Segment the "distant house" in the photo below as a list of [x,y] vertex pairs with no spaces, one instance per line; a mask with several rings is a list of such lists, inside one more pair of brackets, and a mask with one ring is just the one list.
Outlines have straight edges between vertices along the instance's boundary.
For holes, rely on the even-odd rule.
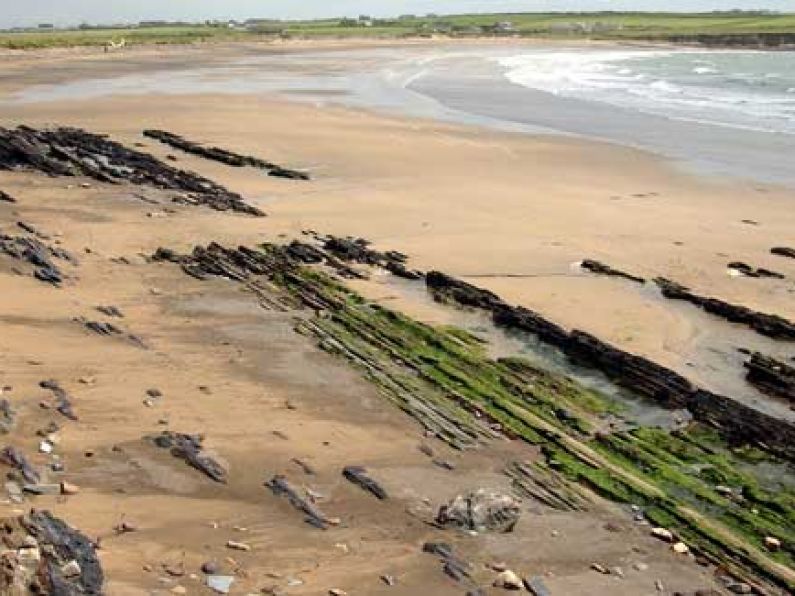
[[56,27],[52,24],[46,23],[41,23],[43,24],[38,24],[38,29],[43,30],[52,30]]
[[512,22],[508,21],[504,21],[495,23],[494,28],[495,32],[508,33],[513,32],[516,30]]

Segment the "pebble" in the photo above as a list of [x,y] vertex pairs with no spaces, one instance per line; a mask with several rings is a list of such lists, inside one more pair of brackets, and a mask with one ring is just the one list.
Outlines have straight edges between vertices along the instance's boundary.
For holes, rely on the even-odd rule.
[[336,588],[332,588],[328,592],[330,596],[347,596],[347,592],[341,589]]
[[48,454],[52,453],[53,449],[54,448],[52,443],[48,441],[44,440],[46,441],[41,441],[39,445],[39,452],[41,453]]
[[637,571],[642,572],[647,571],[649,567],[648,564],[641,562],[637,562],[633,564],[633,568]]
[[389,586],[393,586],[397,583],[395,577],[391,575],[383,575],[382,574],[381,579],[385,584]]
[[510,570],[505,570],[498,575],[493,584],[494,586],[510,590],[522,590],[524,585],[522,579],[517,574]]
[[657,579],[659,580],[655,580],[655,587],[658,592],[664,592],[664,586],[661,580]]
[[81,575],[82,571],[78,562],[73,560],[64,565],[61,569],[61,573],[65,578],[69,578],[76,577]]
[[781,541],[777,538],[768,535],[765,539],[765,545],[768,550],[773,551],[778,551],[781,547]]
[[592,563],[591,565],[591,569],[599,573],[604,574],[610,574],[609,570],[602,565],[598,563]]
[[246,543],[229,540],[226,544],[227,548],[235,550],[242,551],[246,552],[251,551],[252,547]]
[[215,575],[220,571],[220,567],[217,562],[213,561],[208,561],[203,564],[201,568],[202,572],[208,575]]
[[678,542],[672,545],[672,549],[675,553],[680,554],[686,554],[690,551],[689,547],[684,543],[682,542]]
[[223,594],[228,594],[235,579],[233,576],[212,575],[207,577],[206,584],[209,588],[218,593]]
[[79,493],[81,489],[77,485],[70,483],[66,482],[62,482],[60,486],[60,490],[61,494],[66,495],[75,495]]
[[181,586],[174,586],[176,587],[172,588],[170,592],[173,594],[177,594],[182,595],[187,594],[187,590],[185,587]]
[[673,542],[673,535],[671,531],[660,527],[652,528],[651,535],[661,540],[668,542]]

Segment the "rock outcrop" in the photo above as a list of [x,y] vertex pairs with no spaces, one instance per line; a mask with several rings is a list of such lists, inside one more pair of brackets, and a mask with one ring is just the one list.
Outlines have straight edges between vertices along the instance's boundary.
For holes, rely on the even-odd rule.
[[480,489],[469,493],[456,496],[447,504],[440,507],[436,517],[436,522],[442,526],[477,532],[509,532],[513,530],[521,515],[521,504],[515,497],[500,493]]
[[300,171],[289,169],[253,156],[239,154],[216,147],[208,147],[196,142],[188,140],[176,134],[161,130],[149,129],[143,131],[143,135],[156,140],[185,152],[234,167],[254,167],[265,171],[270,176],[298,180],[310,180],[309,174]]
[[260,210],[246,203],[241,196],[202,176],[172,167],[152,156],[126,147],[105,137],[74,128],[61,128],[37,130],[26,126],[20,126],[15,129],[0,128],[0,170],[26,169],[39,171],[52,176],[87,176],[102,182],[111,183],[127,182],[181,192],[182,196],[178,200],[186,204],[202,205],[221,211],[229,210],[256,216],[264,215]]
[[607,276],[623,278],[638,283],[646,283],[644,278],[627,273],[595,260],[590,259],[586,259],[581,262],[580,266],[585,269],[593,273]]
[[752,355],[750,360],[744,363],[747,372],[746,377],[747,381],[755,386],[763,392],[774,396],[783,398],[795,403],[795,367],[757,352]]

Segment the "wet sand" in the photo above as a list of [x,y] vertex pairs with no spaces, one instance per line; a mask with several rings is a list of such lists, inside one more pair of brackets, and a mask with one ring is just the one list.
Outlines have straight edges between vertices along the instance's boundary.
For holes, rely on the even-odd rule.
[[[227,185],[270,214],[263,220],[186,207],[162,218],[159,209],[132,197],[139,189],[95,184],[89,190],[34,174],[0,172],[0,188],[20,200],[14,205],[0,203],[0,229],[7,231],[21,218],[54,235],[81,259],[76,281],[59,291],[0,268],[1,384],[14,386],[9,398],[22,405],[21,424],[9,440],[35,454],[35,431],[53,416],[37,407],[40,379],[55,377],[74,395],[81,421],[64,427],[59,448],[67,464],[67,478],[84,489],[66,501],[40,496],[35,505],[51,508],[91,535],[105,537],[101,557],[109,576],[108,594],[165,593],[177,584],[203,594],[192,574],[209,558],[241,569],[233,593],[246,594],[299,577],[305,582],[287,593],[322,594],[334,587],[367,594],[463,593],[419,547],[439,534],[423,523],[430,509],[464,488],[506,485],[500,470],[508,457],[533,458],[533,450],[510,442],[480,453],[446,454],[460,464],[454,474],[437,469],[418,450],[421,430],[384,402],[371,385],[291,331],[289,316],[263,311],[223,281],[200,282],[140,259],[161,245],[183,250],[212,239],[235,245],[298,236],[303,229],[369,238],[380,247],[405,251],[416,269],[436,268],[472,280],[565,326],[581,328],[720,390],[737,366],[732,348],[761,345],[769,354],[791,355],[790,348],[618,280],[597,278],[574,269],[571,264],[588,256],[647,277],[662,275],[692,286],[694,290],[793,319],[794,262],[768,255],[770,246],[791,243],[794,216],[788,189],[689,176],[653,156],[629,149],[556,137],[532,137],[324,106],[287,103],[260,95],[150,96],[0,105],[0,125],[73,125],[108,134],[126,144],[145,142],[147,151]],[[653,594],[657,578],[671,591],[712,586],[706,571],[672,554],[625,513],[600,502],[590,514],[530,513],[512,536],[470,538],[445,535],[477,561],[504,560],[527,575],[543,575],[555,594]],[[139,135],[152,126],[312,172],[314,181],[301,185],[186,156]],[[230,463],[232,482],[223,489],[141,439],[164,428],[207,434],[207,443]],[[325,534],[302,523],[298,514],[269,494],[261,483],[278,471],[328,496],[322,507],[345,522]],[[122,323],[154,346],[150,352],[87,333],[71,318],[90,315],[97,304],[117,304],[127,315]],[[396,499],[384,507],[340,478],[340,467],[356,462],[377,471]],[[735,259],[786,273],[786,281],[728,277],[725,264]],[[5,93],[42,80],[41,70],[21,66],[0,87]],[[628,570],[624,581],[588,570],[592,561]],[[116,537],[110,529],[123,517],[140,525],[139,532]],[[161,565],[185,560],[186,576],[165,580]],[[303,457],[319,470],[317,478],[305,478],[289,459]],[[159,387],[166,397],[152,409],[142,404],[149,387]],[[400,307],[420,317],[435,318],[421,303],[406,299]],[[171,59],[201,65],[206,55],[194,49]],[[69,65],[70,77],[97,72],[82,59]],[[223,548],[229,538],[255,546],[249,554]],[[388,588],[378,579],[381,574],[397,575],[399,584]],[[625,528],[617,534],[602,528],[609,519]],[[651,564],[646,572],[630,570],[639,559]],[[77,383],[84,376],[97,377],[94,385]],[[0,505],[4,514],[20,506]]]

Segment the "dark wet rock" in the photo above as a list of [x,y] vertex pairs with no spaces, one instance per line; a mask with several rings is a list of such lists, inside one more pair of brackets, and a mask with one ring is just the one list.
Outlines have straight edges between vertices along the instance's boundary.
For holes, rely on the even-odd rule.
[[345,262],[363,264],[385,268],[394,275],[408,279],[420,279],[424,276],[421,272],[409,270],[405,265],[407,258],[401,253],[394,251],[383,252],[372,249],[369,242],[361,238],[326,236],[323,245],[323,249],[335,257]]
[[785,247],[775,247],[770,250],[771,254],[795,259],[795,248]]
[[598,261],[590,259],[586,259],[581,262],[580,266],[584,269],[596,274],[614,277],[619,277],[638,283],[646,283],[644,278],[629,274]]
[[260,210],[246,203],[241,196],[197,174],[175,168],[150,155],[128,148],[105,137],[74,128],[61,128],[38,130],[23,125],[14,129],[0,128],[0,169],[10,170],[23,169],[39,171],[54,176],[87,176],[99,181],[109,183],[129,182],[135,184],[144,184],[167,190],[178,191],[185,194],[179,201],[187,204],[202,205],[221,211],[230,210],[254,216],[264,215]]
[[425,284],[436,299],[491,311],[495,324],[507,328],[527,332],[537,336],[540,340],[559,349],[577,364],[598,370],[615,382],[670,409],[687,408],[695,419],[719,430],[726,439],[735,444],[753,444],[761,446],[789,459],[795,459],[795,426],[791,422],[770,416],[730,398],[701,389],[679,374],[644,358],[619,349],[585,332],[576,330],[569,332],[535,312],[525,308],[507,305],[495,294],[439,272],[428,272]]
[[345,478],[381,500],[387,499],[388,496],[386,490],[375,480],[368,475],[364,467],[356,466],[348,466],[344,468],[342,473]]
[[71,396],[64,390],[56,380],[51,379],[42,381],[38,384],[41,388],[51,390],[56,401],[56,410],[65,417],[72,420],[78,420],[78,416],[75,412]]
[[755,268],[743,262],[736,261],[728,264],[727,268],[738,272],[747,277],[758,278],[768,278],[783,279],[786,277],[783,274],[763,268]]
[[0,557],[0,594],[48,594],[54,596],[99,596],[103,594],[104,574],[95,551],[95,546],[88,538],[48,512],[33,510],[27,515],[1,520],[4,530],[4,540],[7,545],[12,544],[16,547],[5,550]]
[[205,452],[203,445],[203,438],[199,435],[192,435],[168,431],[164,431],[152,439],[155,445],[164,449],[169,449],[173,456],[182,459],[191,466],[202,472],[217,483],[227,484],[228,471],[216,460]]
[[111,305],[101,305],[96,307],[97,311],[109,317],[124,318],[124,314],[122,312],[118,307]]
[[466,494],[456,496],[448,504],[441,506],[436,517],[436,522],[442,526],[480,532],[490,531],[499,532],[509,532],[513,530],[521,514],[521,504],[515,497],[508,495],[480,489]]
[[65,250],[46,244],[41,238],[26,236],[13,236],[0,233],[0,252],[7,255],[16,260],[24,262],[32,266],[32,275],[41,281],[58,286],[62,284],[66,276],[55,263],[54,259],[65,260],[76,266],[77,260]]
[[286,250],[288,255],[298,261],[309,264],[318,264],[324,262],[326,258],[326,253],[311,244],[298,241],[293,241],[287,246]]
[[32,484],[37,484],[40,480],[40,475],[30,463],[23,453],[18,449],[12,446],[6,446],[0,453],[0,462],[20,472],[25,481]]
[[757,312],[746,307],[728,303],[719,299],[700,296],[691,292],[687,287],[663,278],[655,278],[655,282],[659,287],[664,297],[677,300],[684,300],[702,308],[707,312],[723,318],[731,322],[746,325],[758,333],[775,339],[790,340],[795,340],[795,323],[778,316]]
[[443,571],[450,577],[459,582],[466,579],[471,579],[471,574],[473,565],[455,554],[451,545],[443,542],[427,542],[423,544],[423,552],[431,554],[440,558],[443,564]]
[[750,360],[744,363],[747,372],[746,379],[763,392],[774,396],[784,398],[795,403],[795,367],[757,352],[752,355]]
[[0,202],[15,203],[18,201],[13,197],[7,193],[1,190],[0,191]]
[[330,524],[330,520],[312,503],[301,495],[298,490],[291,485],[285,476],[281,475],[276,475],[264,484],[269,488],[275,496],[285,497],[292,506],[307,516],[305,521],[311,525],[321,529],[327,529]]
[[209,147],[186,139],[176,134],[161,130],[149,129],[142,132],[144,136],[155,139],[165,144],[191,154],[234,167],[251,167],[264,170],[271,176],[297,180],[309,180],[310,176],[306,173],[286,168],[252,156],[238,154],[218,147]]

